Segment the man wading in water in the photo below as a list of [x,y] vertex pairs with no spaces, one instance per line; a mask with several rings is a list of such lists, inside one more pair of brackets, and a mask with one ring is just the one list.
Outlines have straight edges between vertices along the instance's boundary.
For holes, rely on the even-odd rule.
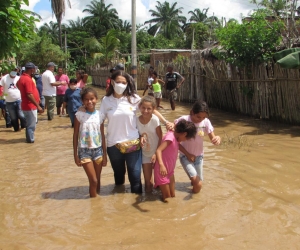
[[[169,98],[172,110],[175,110],[175,101],[177,98],[177,89],[182,85],[185,80],[185,78],[178,73],[173,71],[173,66],[169,65],[167,68],[168,73],[166,73],[166,77],[165,83],[167,94],[167,98]],[[177,85],[178,78],[179,79],[181,79],[180,83]]]

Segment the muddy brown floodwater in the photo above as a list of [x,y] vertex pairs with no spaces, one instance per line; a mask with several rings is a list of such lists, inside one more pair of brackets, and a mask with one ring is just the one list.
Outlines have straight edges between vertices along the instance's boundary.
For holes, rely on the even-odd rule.
[[[115,188],[113,184],[113,173],[110,165],[104,168],[101,176],[101,195],[94,199],[88,199],[88,181],[83,169],[76,166],[73,160],[72,149],[72,129],[68,118],[56,116],[52,122],[47,121],[46,114],[40,115],[34,144],[25,144],[24,132],[15,132],[4,127],[4,119],[0,123],[0,249],[163,249],[296,249],[300,249],[300,131],[298,127],[257,120],[217,110],[212,110],[210,118],[215,129],[215,133],[223,138],[222,146],[215,147],[205,137],[204,185],[200,194],[195,195],[191,194],[191,185],[178,161],[175,171],[176,183],[176,197],[167,204],[161,203],[158,192],[141,196],[130,193],[128,179],[124,187]],[[169,121],[188,113],[192,104],[177,105],[176,111],[171,111],[168,103],[164,101],[162,104],[166,109],[160,111]],[[104,90],[99,90],[100,95],[104,94]]]

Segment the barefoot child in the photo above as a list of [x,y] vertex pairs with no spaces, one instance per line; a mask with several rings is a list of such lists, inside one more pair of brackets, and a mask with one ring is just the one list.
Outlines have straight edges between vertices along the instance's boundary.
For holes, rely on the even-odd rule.
[[95,110],[96,103],[98,98],[97,93],[94,89],[89,87],[83,89],[81,93],[82,101],[86,111],[76,111],[75,118],[73,140],[74,159],[77,166],[83,166],[89,180],[89,189],[90,197],[96,197],[100,190],[100,177],[102,166],[106,166],[107,162],[106,153],[106,146],[104,132],[104,125],[100,123],[99,111]]
[[140,100],[139,107],[141,114],[137,119],[137,126],[139,133],[141,137],[142,151],[142,164],[145,183],[145,192],[151,192],[153,186],[152,177],[152,173],[153,165],[156,160],[156,155],[155,153],[157,148],[160,144],[162,139],[162,131],[158,117],[153,114],[156,106],[155,99],[151,96],[147,95],[149,96],[145,96]]
[[155,71],[153,71],[152,76],[153,80],[152,85],[152,87],[155,99],[156,99],[156,104],[157,108],[162,108],[164,107],[160,106],[160,102],[162,98],[161,88],[161,84],[163,87],[165,84],[165,82],[160,79],[157,78],[157,72]]
[[207,134],[214,145],[219,145],[221,140],[219,136],[215,136],[213,127],[209,119],[207,118],[209,114],[209,110],[206,102],[202,101],[198,101],[194,103],[189,115],[186,115],[179,118],[180,119],[175,120],[175,124],[183,120],[189,121],[193,122],[197,129],[197,134],[195,138],[182,142],[181,141],[181,145],[185,148],[180,151],[180,161],[184,169],[191,181],[193,188],[193,193],[199,193],[201,189],[202,185],[203,177],[203,154],[204,156],[203,143],[204,135]]
[[156,154],[157,160],[154,167],[154,172],[155,186],[159,186],[162,193],[162,200],[164,201],[170,197],[175,197],[175,184],[174,171],[176,163],[180,142],[190,139],[195,137],[197,130],[193,123],[185,120],[180,120],[175,126],[175,131],[168,131],[167,134],[163,137],[161,145],[157,148]]

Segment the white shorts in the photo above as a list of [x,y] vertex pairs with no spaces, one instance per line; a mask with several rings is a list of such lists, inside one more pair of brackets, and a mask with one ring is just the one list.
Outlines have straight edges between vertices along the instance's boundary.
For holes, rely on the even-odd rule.
[[151,157],[148,157],[144,155],[142,155],[142,164],[152,163],[151,162]]
[[154,98],[162,98],[162,93],[160,92],[154,92]]

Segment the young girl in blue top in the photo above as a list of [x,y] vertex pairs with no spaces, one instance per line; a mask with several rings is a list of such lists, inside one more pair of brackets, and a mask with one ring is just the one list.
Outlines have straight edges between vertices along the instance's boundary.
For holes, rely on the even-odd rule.
[[96,197],[100,190],[100,178],[102,166],[106,166],[107,162],[106,151],[106,146],[104,132],[104,125],[100,123],[100,119],[99,112],[95,108],[98,99],[97,92],[92,88],[87,87],[83,89],[81,93],[81,97],[83,104],[85,108],[85,111],[77,111],[75,115],[73,141],[74,159],[77,166],[83,166],[89,180],[89,189],[90,197]]
[[71,79],[69,83],[69,87],[66,91],[64,97],[63,108],[62,112],[64,113],[64,111],[66,108],[68,112],[67,112],[69,116],[71,121],[72,127],[74,127],[74,123],[75,113],[77,112],[78,108],[82,106],[82,99],[80,94],[81,90],[81,89],[77,87],[77,80],[73,78],[74,79]]

